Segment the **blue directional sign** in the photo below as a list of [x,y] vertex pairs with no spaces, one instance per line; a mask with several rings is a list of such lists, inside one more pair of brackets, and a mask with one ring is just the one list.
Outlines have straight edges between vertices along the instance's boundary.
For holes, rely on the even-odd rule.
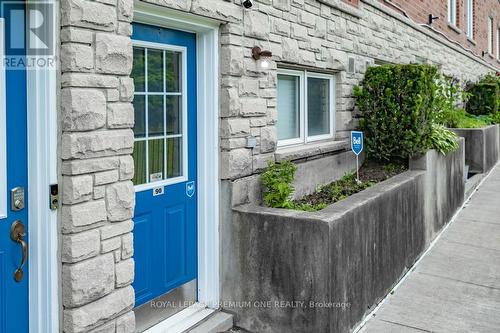
[[351,131],[351,148],[353,152],[357,155],[358,155],[362,152],[363,148],[363,132],[357,131]]

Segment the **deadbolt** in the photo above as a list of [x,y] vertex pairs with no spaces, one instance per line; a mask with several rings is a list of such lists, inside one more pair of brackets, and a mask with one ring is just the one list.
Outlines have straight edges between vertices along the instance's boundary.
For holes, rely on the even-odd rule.
[[12,189],[11,190],[11,210],[14,211],[19,211],[25,208],[25,192],[23,187],[16,187]]

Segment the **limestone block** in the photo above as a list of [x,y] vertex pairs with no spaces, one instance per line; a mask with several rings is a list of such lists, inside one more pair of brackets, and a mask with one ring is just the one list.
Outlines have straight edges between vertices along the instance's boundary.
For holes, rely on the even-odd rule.
[[63,0],[61,3],[61,22],[62,26],[75,26],[101,30],[111,31],[115,29],[116,23],[116,15],[115,8],[95,1],[79,0]]
[[81,202],[86,201],[92,198],[93,191],[93,187],[92,176],[88,175],[83,175],[79,176],[67,176],[63,177],[62,186],[62,202],[65,204],[72,204]]
[[95,229],[71,235],[62,235],[62,243],[61,252],[62,262],[75,262],[79,261],[95,256],[99,254],[100,242],[100,235],[99,230]]
[[244,56],[243,51],[241,47],[237,47],[231,46],[232,47],[224,46],[220,48],[220,69],[222,74],[235,75],[241,76],[244,70],[243,63]]
[[290,0],[273,0],[272,5],[276,8],[283,11],[288,12],[290,11]]
[[133,258],[129,258],[129,259],[121,261],[122,262],[117,263],[115,267],[116,281],[116,287],[122,287],[128,285],[132,283],[134,279],[134,260]]
[[74,264],[66,264],[62,266],[63,305],[66,307],[74,307],[86,304],[103,296],[111,292],[114,288],[114,258],[113,254],[109,253]]
[[118,89],[107,89],[106,92],[106,97],[107,102],[118,102],[119,100],[119,93]]
[[124,36],[131,36],[132,34],[132,25],[128,22],[118,22],[118,26],[117,33]]
[[269,17],[267,14],[257,11],[250,10],[244,12],[244,20],[245,36],[250,37],[267,40],[270,33],[270,22]]
[[126,259],[132,257],[134,252],[133,243],[133,233],[129,233],[122,236],[122,250],[121,257],[122,259]]
[[220,107],[221,117],[227,117],[238,116],[239,114],[240,107],[238,93],[238,89],[229,87],[231,88],[222,88],[220,98]]
[[221,153],[221,175],[222,179],[232,179],[251,174],[252,170],[252,151],[249,149],[242,148],[244,149],[236,149],[229,151]]
[[259,82],[252,78],[250,79],[244,79],[240,80],[239,85],[239,89],[238,87],[240,97],[257,97],[259,94]]
[[135,331],[135,314],[132,310],[116,320],[116,333],[134,333]]
[[87,30],[73,27],[68,27],[61,29],[60,36],[61,42],[74,42],[78,43],[91,44],[93,41],[93,35],[92,31]]
[[96,200],[104,198],[105,194],[105,186],[95,186],[94,188],[93,199]]
[[108,170],[110,171],[105,171],[94,174],[94,184],[96,185],[100,185],[112,183],[118,181],[119,177],[118,170]]
[[118,11],[118,19],[122,21],[132,22],[133,12],[133,0],[119,0],[117,1]]
[[70,71],[87,72],[91,71],[94,67],[93,56],[93,51],[91,46],[82,44],[70,43],[65,43],[61,46],[60,53],[61,63],[61,67],[62,71]]
[[96,33],[96,70],[103,73],[129,75],[132,68],[132,45],[131,40],[129,37],[108,33]]
[[287,21],[279,18],[272,17],[271,20],[272,32],[279,35],[285,36],[289,36],[291,27],[290,22]]
[[276,148],[277,140],[277,131],[275,126],[271,126],[273,127],[264,127],[261,129],[260,144],[260,149],[261,153],[274,152]]
[[63,175],[75,175],[102,171],[114,169],[119,167],[119,159],[115,157],[104,157],[106,158],[101,158],[80,160],[66,161],[62,163],[62,171]]
[[[115,237],[105,240],[104,239],[101,243],[101,253],[105,253],[113,251],[118,249],[121,248],[121,237]],[[114,259],[114,254],[113,257]]]
[[119,161],[119,179],[123,181],[124,180],[129,180],[133,178],[134,170],[134,161],[131,155],[126,155],[124,156],[120,156]]
[[132,101],[134,96],[134,83],[133,79],[129,77],[124,77],[126,78],[120,78],[119,90],[120,96],[120,100],[123,101]]
[[299,48],[297,40],[289,38],[283,38],[282,47],[282,55],[283,59],[286,59],[291,62],[298,62],[299,56]]
[[66,88],[61,91],[61,102],[62,124],[63,130],[74,131],[85,131],[97,129],[103,127],[106,121],[106,99],[102,90],[94,89]]
[[217,19],[224,21],[235,22],[241,22],[242,18],[242,10],[240,6],[235,6],[232,2],[218,1],[215,6],[213,2],[209,2],[205,0],[192,0],[192,5],[191,10],[193,13]]
[[267,110],[267,105],[266,100],[262,99],[254,98],[241,98],[240,101],[241,114],[245,117],[258,116],[262,116],[266,114]]
[[316,17],[314,14],[304,11],[299,11],[298,15],[299,21],[302,25],[312,28],[315,27],[316,21]]
[[243,118],[226,118],[221,120],[220,125],[220,133],[221,137],[229,137],[248,136],[250,133],[250,123],[249,119]]
[[85,87],[108,88],[114,88],[118,87],[118,78],[114,76],[93,74],[85,73],[63,73],[61,77],[61,85],[64,87]]
[[120,235],[130,233],[133,229],[133,221],[131,220],[127,220],[127,221],[116,223],[112,223],[104,226],[100,228],[101,235],[101,239],[103,240]]
[[89,330],[103,323],[117,315],[133,307],[134,301],[134,291],[131,285],[126,287],[116,290],[102,298],[78,308],[64,310],[64,315],[63,328],[65,333],[81,333]]
[[61,157],[64,159],[77,158],[87,158],[100,157],[121,154],[131,154],[133,146],[133,131],[129,129],[119,129],[121,130],[98,131],[92,132],[66,133],[62,135],[61,152]]
[[109,103],[107,109],[107,124],[108,128],[129,128],[133,127],[134,123],[134,109],[132,103]]
[[108,219],[111,221],[122,221],[133,218],[134,207],[135,205],[135,191],[133,185],[131,181],[124,181],[107,186],[106,191],[106,199],[108,214]]
[[96,201],[90,201],[73,205],[63,205],[61,211],[62,229],[64,233],[74,232],[98,222],[106,221],[107,217],[106,207],[104,200],[98,200]]

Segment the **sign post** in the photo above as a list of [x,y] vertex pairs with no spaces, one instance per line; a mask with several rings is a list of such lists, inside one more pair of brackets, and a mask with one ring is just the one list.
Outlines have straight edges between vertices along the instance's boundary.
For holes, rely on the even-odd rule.
[[357,177],[357,181],[360,182],[359,177],[359,154],[362,152],[363,148],[363,132],[357,131],[351,131],[351,148],[352,150],[356,156],[356,163]]

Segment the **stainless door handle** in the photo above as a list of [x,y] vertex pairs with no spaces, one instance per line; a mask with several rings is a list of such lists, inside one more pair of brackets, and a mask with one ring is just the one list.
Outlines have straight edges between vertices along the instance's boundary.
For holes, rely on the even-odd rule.
[[25,225],[19,220],[15,220],[11,226],[11,231],[10,235],[12,240],[20,244],[22,248],[22,258],[19,267],[15,270],[14,274],[14,278],[16,282],[20,282],[23,278],[24,273],[23,272],[23,268],[26,262],[28,253],[28,247],[26,242],[24,239],[25,235]]

